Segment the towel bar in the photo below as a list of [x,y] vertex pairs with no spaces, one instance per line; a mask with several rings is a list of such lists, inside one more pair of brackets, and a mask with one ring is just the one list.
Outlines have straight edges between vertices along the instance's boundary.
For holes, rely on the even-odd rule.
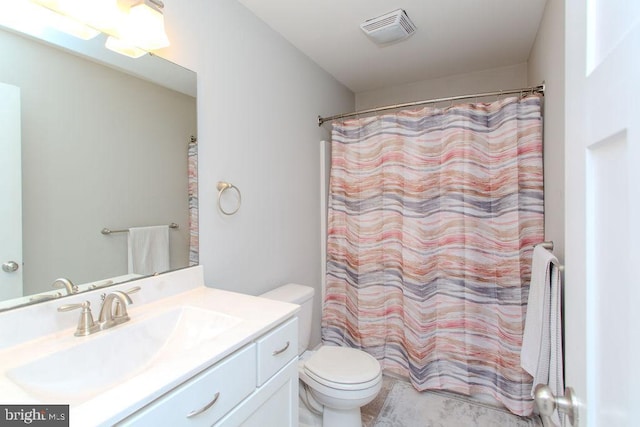
[[[554,245],[553,241],[545,241],[536,245],[537,246],[539,245],[546,249],[550,251],[553,251],[554,247]],[[558,270],[562,273],[564,273],[565,268],[564,265],[558,265]]]
[[[221,181],[217,185],[218,192],[217,203],[218,209],[225,215],[229,216],[235,214],[240,208],[242,200],[240,191],[237,187],[230,183]],[[221,200],[223,193],[227,190],[231,190],[231,189],[235,190],[237,197],[237,206],[232,210],[225,210],[222,206]]]
[[551,251],[554,249],[554,245],[553,241],[545,241],[539,244],[540,245],[544,248]]
[[[104,235],[109,235],[113,233],[116,233],[129,232],[129,229],[126,229],[112,230],[108,228],[103,228],[100,232]],[[170,228],[175,229],[180,228],[178,224],[172,222],[167,226]]]

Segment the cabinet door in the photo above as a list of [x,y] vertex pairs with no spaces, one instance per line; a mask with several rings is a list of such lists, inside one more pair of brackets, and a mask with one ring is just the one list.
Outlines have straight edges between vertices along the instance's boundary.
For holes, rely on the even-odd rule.
[[255,343],[233,354],[142,409],[118,425],[125,426],[209,426],[213,424],[254,391],[256,386],[256,354]]
[[273,426],[282,427],[298,427],[298,361],[295,357],[281,370],[261,387],[251,396],[219,422],[215,427],[269,427]]

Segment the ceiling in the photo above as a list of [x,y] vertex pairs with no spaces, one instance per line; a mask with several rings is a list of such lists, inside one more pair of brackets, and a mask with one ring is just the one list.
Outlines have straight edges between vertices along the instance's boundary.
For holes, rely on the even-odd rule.
[[[319,0],[237,0],[351,90],[356,93],[407,83],[458,74],[527,62],[547,0]],[[416,32],[405,41],[382,47],[373,44],[358,26],[363,22],[399,8],[404,9],[417,28]]]

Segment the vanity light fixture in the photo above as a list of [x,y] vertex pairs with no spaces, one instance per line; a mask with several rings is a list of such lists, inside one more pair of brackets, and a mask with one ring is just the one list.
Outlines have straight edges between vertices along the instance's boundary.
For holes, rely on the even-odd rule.
[[140,2],[132,5],[127,16],[127,22],[123,31],[123,38],[139,48],[149,51],[158,49],[169,46],[169,41],[165,31],[163,11],[164,5],[162,1],[158,0],[143,0]]
[[49,28],[72,35],[83,40],[88,40],[97,36],[100,32],[77,21],[66,16],[62,15],[28,0],[12,0],[11,3],[7,2],[2,5],[2,13],[0,16],[0,25],[28,34],[35,35],[42,34]]
[[135,58],[142,56],[148,51],[156,50],[169,45],[169,41],[164,29],[164,19],[162,10],[165,5],[159,0],[139,0],[131,5],[118,36],[113,35],[108,38],[106,45],[109,49],[127,56]]
[[106,45],[109,49],[131,57],[139,57],[150,51],[169,46],[169,41],[164,28],[163,2],[159,0],[30,0],[34,3],[56,12],[61,15],[105,34],[109,36]]
[[89,40],[94,38],[101,33],[100,32],[82,23],[46,9],[40,8],[44,13],[48,12],[48,17],[42,20],[58,30],[84,40]]
[[81,23],[101,32],[109,34],[116,33],[120,27],[126,13],[125,8],[120,4],[119,0],[31,0],[32,2],[51,10],[61,15]]
[[116,52],[123,55],[133,58],[138,58],[146,54],[148,52],[135,46],[134,46],[126,41],[110,35],[105,43],[105,47],[112,51]]

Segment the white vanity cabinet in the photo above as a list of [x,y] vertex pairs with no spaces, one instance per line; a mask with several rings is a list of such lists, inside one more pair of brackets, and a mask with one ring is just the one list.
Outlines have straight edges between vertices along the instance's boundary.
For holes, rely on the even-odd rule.
[[296,427],[298,423],[298,328],[297,318],[294,318],[264,335],[256,341],[257,359],[257,387],[254,393],[239,405],[219,422],[215,427],[232,427],[236,426],[251,427]]
[[254,340],[235,352],[138,411],[116,425],[125,426],[230,426],[291,427],[297,426],[298,411],[297,332],[297,318],[291,318]]

